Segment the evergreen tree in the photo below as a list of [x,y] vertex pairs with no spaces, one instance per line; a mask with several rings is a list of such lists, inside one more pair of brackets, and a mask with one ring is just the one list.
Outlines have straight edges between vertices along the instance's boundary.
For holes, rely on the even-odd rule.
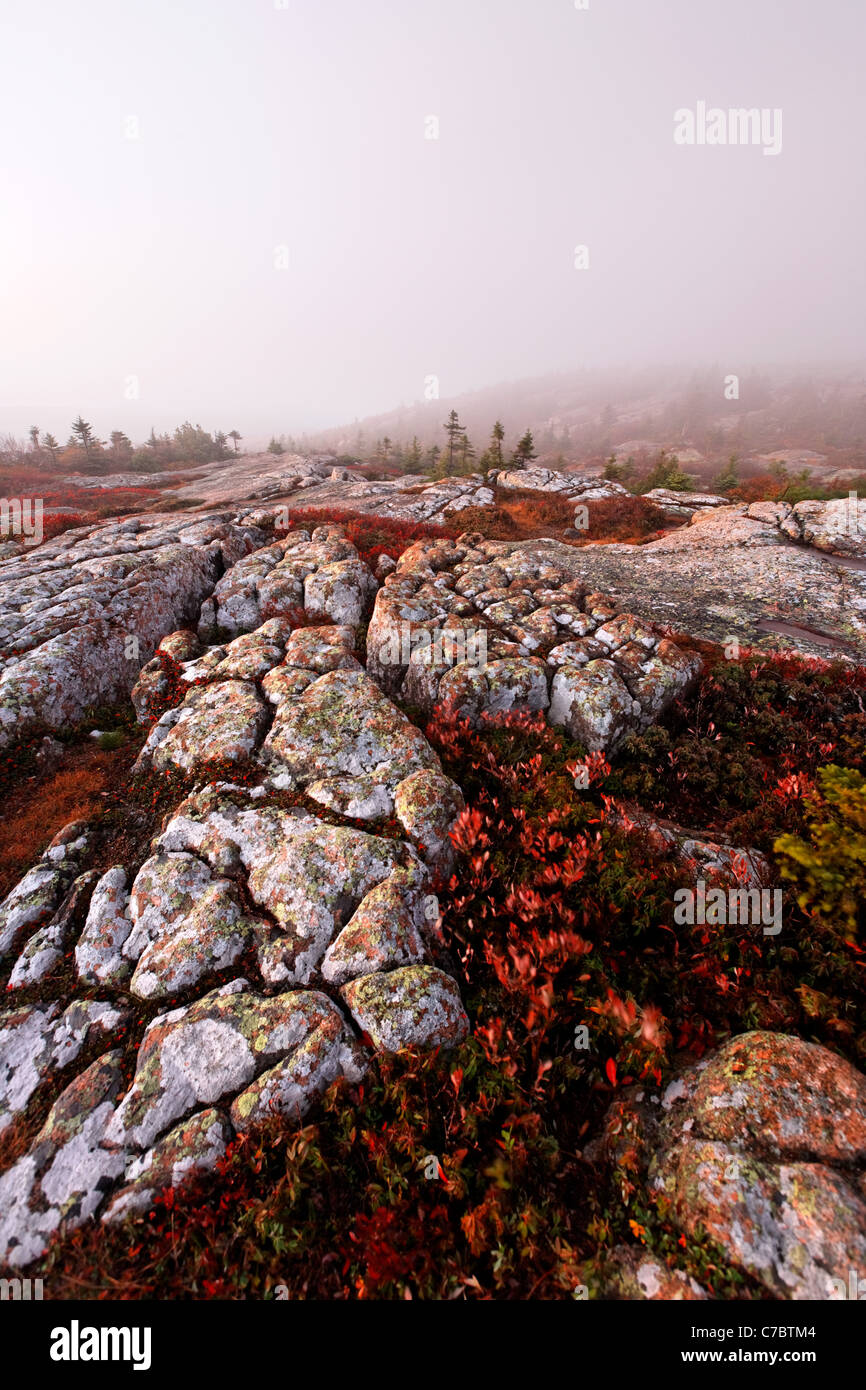
[[81,415],[72,424],[72,433],[75,443],[84,449],[85,453],[89,456],[95,442],[93,437],[92,428],[89,422],[84,421]]
[[51,432],[44,435],[43,446],[49,453],[52,461],[52,465],[56,464],[56,454],[59,447],[58,442]]
[[505,431],[501,422],[497,420],[494,425],[487,451],[492,461],[490,467],[494,469],[503,469],[503,451],[502,446],[505,435]]
[[243,436],[235,429],[232,429],[228,434],[228,438],[232,439],[234,443],[234,450],[237,455],[238,452],[238,445]]
[[537,456],[531,431],[527,430],[518,442],[511,459],[510,464],[512,468],[519,470],[525,469]]
[[633,456],[629,455],[625,461],[618,461],[616,456],[612,454],[606,463],[603,473],[604,480],[619,482],[626,486],[633,479],[635,465]]
[[112,451],[115,455],[126,457],[130,457],[132,453],[132,445],[131,441],[123,431],[112,431],[110,435],[110,444]]
[[729,458],[727,464],[714,481],[713,486],[716,492],[723,495],[728,495],[739,486],[739,477],[737,469],[737,454],[732,454]]
[[459,472],[463,475],[469,475],[474,471],[473,464],[476,454],[474,447],[471,444],[467,433],[464,431],[460,438],[460,451]]
[[661,488],[673,491],[689,491],[691,484],[691,478],[681,470],[676,455],[669,455],[662,450],[653,468],[644,480],[640,490],[646,492]]
[[444,426],[448,437],[445,471],[441,476],[453,476],[455,471],[455,457],[459,454],[461,447],[461,440],[465,432],[459,420],[458,412],[452,409],[447,422]]
[[413,436],[412,444],[406,456],[406,468],[409,473],[420,473],[422,466],[422,450],[417,436]]

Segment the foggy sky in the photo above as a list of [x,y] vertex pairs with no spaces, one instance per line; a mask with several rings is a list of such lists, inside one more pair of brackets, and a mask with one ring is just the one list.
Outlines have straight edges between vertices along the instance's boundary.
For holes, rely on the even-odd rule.
[[[0,0],[0,431],[22,435],[35,423],[65,439],[79,410],[103,437],[117,427],[137,438],[188,418],[209,428],[238,428],[247,440],[334,424],[419,399],[434,375],[442,396],[556,368],[668,361],[722,364],[733,373],[763,361],[864,361],[864,58],[866,8],[859,0],[590,0],[586,11],[570,0],[286,0],[49,0]],[[678,146],[673,113],[701,102],[721,108],[752,107],[782,111],[782,152],[767,157],[759,146]],[[575,270],[575,246],[589,248],[589,269]],[[439,118],[439,140],[425,139],[428,116]]]

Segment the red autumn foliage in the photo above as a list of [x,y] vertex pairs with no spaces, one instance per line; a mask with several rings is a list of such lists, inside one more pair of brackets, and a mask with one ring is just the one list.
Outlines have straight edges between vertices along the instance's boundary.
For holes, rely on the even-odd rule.
[[[849,764],[864,755],[861,676],[763,660],[711,671],[688,704],[673,712],[661,733],[624,751],[614,767],[584,753],[541,719],[516,716],[470,729],[437,710],[427,731],[447,770],[464,788],[468,807],[454,831],[459,863],[442,894],[441,965],[458,975],[474,1031],[455,1052],[380,1057],[357,1088],[335,1088],[302,1131],[274,1124],[236,1140],[217,1173],[159,1199],[150,1214],[115,1228],[85,1227],[55,1244],[44,1266],[56,1296],[250,1297],[285,1283],[293,1298],[565,1298],[612,1246],[637,1242],[667,1264],[693,1273],[716,1297],[749,1296],[755,1291],[704,1239],[683,1241],[662,1206],[641,1192],[627,1156],[610,1179],[585,1153],[611,1100],[633,1081],[663,1081],[678,1048],[697,1056],[730,1033],[761,1026],[798,1032],[837,1048],[862,1066],[866,1052],[866,993],[861,954],[793,913],[778,944],[744,927],[676,926],[671,895],[684,876],[612,821],[613,802],[631,780],[645,776],[663,811],[696,797],[704,813],[723,795],[726,815],[754,811],[772,830],[781,814],[796,823],[815,762],[831,751]],[[578,1049],[574,1029],[587,1024],[592,1046]]]
[[309,508],[289,511],[289,529],[300,527],[311,530],[330,523],[342,526],[348,539],[357,549],[362,559],[373,569],[380,554],[386,553],[396,560],[417,540],[425,538],[446,538],[450,533],[446,528],[430,523],[417,523],[396,519],[369,515],[346,509],[334,508]]

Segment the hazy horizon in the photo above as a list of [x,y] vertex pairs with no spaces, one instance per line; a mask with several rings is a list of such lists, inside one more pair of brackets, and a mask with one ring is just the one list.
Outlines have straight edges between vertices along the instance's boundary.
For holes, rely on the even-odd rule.
[[[504,0],[494,8],[373,0],[368,5],[185,0],[182,12],[159,0],[144,9],[94,0],[77,7],[1,0],[0,34],[7,62],[0,102],[4,126],[0,267],[6,331],[0,355],[0,432],[24,435],[33,423],[63,439],[80,410],[101,435],[120,428],[136,439],[188,419],[258,440],[273,432],[314,432],[421,400],[436,377],[441,398],[550,373],[667,363],[739,373],[762,366],[861,368],[864,362],[864,172],[857,145],[866,12],[855,0],[830,0],[818,11],[804,0],[733,0],[718,9],[689,0],[590,0],[586,10],[569,0]],[[706,144],[678,145],[676,112],[705,116],[702,103],[723,113],[753,107],[767,118],[748,143]],[[588,247],[588,268],[576,268],[576,247]]]

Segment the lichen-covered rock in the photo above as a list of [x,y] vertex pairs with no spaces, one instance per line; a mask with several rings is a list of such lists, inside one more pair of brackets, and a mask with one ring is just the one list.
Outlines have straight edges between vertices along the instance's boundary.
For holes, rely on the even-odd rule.
[[8,1127],[14,1117],[25,1110],[33,1094],[46,1076],[73,1062],[85,1044],[101,1034],[109,1036],[122,1027],[126,1017],[124,1011],[101,1001],[74,1001],[61,1015],[59,1003],[44,1006],[25,1006],[0,1015],[0,1131]]
[[340,985],[355,977],[423,961],[427,957],[422,931],[438,918],[438,901],[427,890],[429,885],[425,875],[416,869],[397,869],[385,880],[371,889],[326,952],[321,967],[322,977],[331,984]]
[[163,653],[175,662],[181,663],[197,659],[202,653],[202,647],[197,635],[192,629],[181,629],[166,636],[157,644],[157,652]]
[[[477,722],[483,717],[548,710],[548,719],[595,748],[614,753],[629,730],[643,728],[662,716],[675,699],[684,694],[700,672],[701,662],[694,653],[684,651],[603,595],[593,592],[548,557],[548,542],[505,543],[466,535],[456,543],[425,539],[408,548],[378,594],[367,634],[368,669],[384,690],[401,693],[404,700],[428,714],[437,703],[457,717]],[[460,658],[446,655],[443,640],[451,628],[471,639],[472,649]],[[565,554],[585,554],[562,547]]]
[[138,1053],[134,1082],[108,1127],[107,1139],[121,1146],[149,1148],[160,1134],[201,1105],[209,1106],[248,1087],[260,1073],[287,1057],[317,1029],[334,1008],[326,996],[310,992],[293,992],[268,998],[230,986],[209,994],[186,1008],[176,1009],[155,1019],[146,1031]]
[[146,724],[160,705],[168,700],[172,688],[168,670],[162,659],[157,656],[143,666],[131,691],[130,698],[139,723]]
[[454,861],[454,847],[449,835],[465,808],[465,801],[459,787],[443,774],[429,770],[421,770],[404,779],[396,787],[394,795],[395,814],[411,842],[416,846],[421,857],[434,873],[444,876],[450,874]]
[[65,827],[56,835],[39,861],[8,894],[0,907],[0,962],[16,949],[27,931],[45,924],[57,910],[89,844],[86,826],[80,822],[73,822]]
[[768,859],[754,848],[735,846],[710,837],[708,833],[688,830],[668,820],[656,818],[632,803],[611,803],[607,817],[609,824],[644,837],[652,853],[659,858],[671,857],[682,868],[690,870],[695,880],[702,879],[709,885],[753,889],[769,888],[773,882],[773,871]]
[[71,888],[48,923],[33,934],[16,962],[9,979],[8,988],[13,989],[29,986],[44,978],[60,962],[70,941],[86,916],[92,892],[99,876],[94,871],[89,871],[75,878]]
[[225,649],[225,654],[213,670],[213,679],[253,682],[260,679],[283,660],[283,647],[279,643],[260,636],[260,629],[252,633],[243,634],[229,643]]
[[[641,710],[639,721],[643,728],[661,718],[671,705],[691,688],[703,670],[703,661],[694,653],[687,653],[664,638],[658,643],[654,652],[644,660],[638,662],[630,672],[619,665],[620,673],[634,698],[638,701]],[[615,664],[619,664],[621,653],[616,653],[613,659]]]
[[98,881],[93,891],[85,925],[75,949],[75,962],[79,978],[85,983],[119,985],[132,974],[132,963],[122,952],[132,929],[132,921],[128,910],[129,900],[127,872],[124,866],[118,865],[108,870]]
[[23,1111],[33,1093],[52,1065],[54,1024],[60,1007],[55,1003],[45,1008],[29,1006],[0,1014],[0,1132],[10,1124],[15,1115]]
[[703,1228],[723,1250],[731,1265],[756,1277],[773,1298],[830,1300],[866,1260],[866,1205],[862,1180],[866,1167],[866,1078],[842,1059],[819,1046],[777,1033],[753,1032],[740,1035],[672,1080],[661,1097],[634,1092],[624,1095],[611,1112],[608,1124],[609,1143],[615,1152],[626,1136],[645,1171],[649,1191],[667,1201],[670,1217],[688,1238]]
[[223,890],[212,886],[172,934],[149,945],[139,960],[129,986],[131,994],[143,999],[161,999],[186,991],[208,977],[233,965],[240,959],[263,924],[254,919],[234,914],[234,905]]
[[[195,856],[185,853],[157,854],[147,859],[138,870],[129,892],[129,914],[134,927],[125,945],[124,952],[131,960],[138,960],[144,949],[159,938],[168,934],[177,923],[183,920],[215,881],[210,868]],[[222,885],[233,894],[234,890],[225,880]],[[239,904],[235,915],[240,915]]]
[[136,519],[130,528],[124,523],[81,528],[0,562],[0,747],[38,723],[56,728],[77,724],[89,707],[114,704],[129,694],[162,637],[193,618],[223,571],[265,536],[220,514],[193,518],[157,516]]
[[261,685],[263,693],[270,704],[278,706],[284,702],[289,702],[302,693],[316,678],[316,674],[312,671],[282,664],[272,669],[263,679]]
[[456,1046],[467,1034],[469,1025],[456,982],[442,971],[428,965],[417,964],[382,973],[365,975],[344,985],[340,992],[359,1027],[377,1051],[395,1052],[408,1047]]
[[273,852],[255,853],[250,857],[249,888],[253,900],[270,912],[280,926],[275,936],[259,948],[259,966],[268,984],[308,983],[328,946],[367,891],[405,861],[405,848],[396,842],[316,821],[285,821],[285,836]]
[[326,626],[296,628],[287,641],[285,652],[285,666],[304,668],[320,676],[337,669],[358,670],[362,668],[354,655],[355,643],[355,629],[348,625],[331,624]]
[[328,825],[298,809],[287,811],[239,805],[213,788],[189,798],[166,826],[156,845],[157,850],[196,854],[217,871],[231,875],[246,873],[249,895],[274,921],[273,935],[258,946],[258,961],[268,984],[307,984],[331,942],[372,887],[400,868],[426,872],[410,845],[347,827]]
[[460,663],[445,674],[440,682],[438,696],[440,704],[458,717],[476,722],[484,715],[536,712],[546,709],[549,703],[547,679],[543,663],[530,658],[506,658],[490,661],[483,668],[470,661]]
[[157,741],[152,735],[139,758],[139,765],[144,767],[149,759],[156,771],[176,770],[188,774],[204,774],[225,764],[242,765],[250,760],[263,735],[269,720],[268,706],[251,683],[238,680],[226,680],[214,685],[197,687],[189,692],[165,735]]
[[388,815],[393,807],[393,793],[398,783],[411,773],[425,768],[440,771],[439,760],[424,736],[362,671],[334,670],[316,679],[292,701],[281,702],[260,756],[272,772],[286,775],[292,787],[307,789],[310,796],[328,806],[337,796],[339,810],[345,802],[348,781],[361,780],[363,794],[357,802],[366,803],[373,784],[383,790],[371,807],[373,815]]
[[228,880],[214,876],[208,866],[191,854],[178,853],[155,855],[141,867],[130,892],[130,915],[135,925],[123,947],[123,956],[137,964],[130,985],[130,992],[142,998],[163,998],[189,988],[200,980],[235,963],[248,945],[255,925],[245,917],[235,886]]
[[361,1079],[370,1056],[353,1035],[340,1011],[324,994],[309,994],[291,997],[304,1001],[306,1033],[286,1058],[263,1073],[237,1097],[231,1108],[232,1122],[242,1131],[277,1114],[301,1122],[314,1100],[340,1077],[354,1083]]
[[213,1170],[224,1154],[233,1136],[233,1129],[227,1118],[217,1109],[211,1108],[199,1112],[177,1126],[143,1155],[133,1158],[124,1172],[124,1185],[116,1192],[102,1216],[103,1222],[111,1223],[149,1209],[158,1193],[169,1188],[178,1188],[193,1175]]
[[634,1301],[697,1301],[709,1299],[709,1293],[683,1271],[663,1264],[647,1252],[626,1246],[618,1246],[612,1251],[605,1273],[604,1298]]
[[723,495],[691,492],[681,492],[663,488],[654,488],[643,494],[645,500],[656,504],[666,516],[676,519],[688,519],[697,513],[704,512],[711,509],[730,505],[729,499]]
[[31,1150],[0,1177],[0,1262],[15,1267],[25,1266],[43,1254],[53,1234],[60,1229],[72,1230],[97,1211],[114,1180],[125,1170],[126,1157],[123,1151],[103,1144],[107,1125],[123,1083],[121,1053],[115,1052],[102,1056],[69,1085],[54,1104]]
[[358,558],[324,565],[304,580],[304,601],[305,611],[313,621],[355,626],[361,622],[370,595],[375,588],[375,582],[366,566]]
[[548,717],[552,724],[564,726],[570,736],[583,745],[587,751],[615,751],[631,728],[635,726],[640,715],[640,705],[631,695],[612,662],[603,660],[594,660],[583,666],[562,665],[553,677]]
[[[564,573],[609,597],[616,611],[628,610],[644,620],[726,647],[736,640],[742,649],[797,650],[814,657],[863,660],[866,653],[866,573],[851,564],[859,555],[847,548],[839,557],[810,543],[792,544],[780,526],[779,503],[704,508],[693,516],[691,523],[645,545],[606,544],[577,547],[554,541],[516,542],[515,551],[555,563]],[[796,521],[796,539],[803,539]],[[841,531],[839,549],[847,536]]]
[[[236,637],[239,633],[254,632],[267,618],[296,616],[304,606],[306,581],[311,577],[308,610],[311,618],[335,622],[358,623],[373,579],[350,542],[338,536],[311,538],[303,531],[296,531],[242,560],[215,586],[213,612],[202,616],[207,636]],[[318,582],[315,577],[320,570],[324,576]]]
[[[772,1161],[805,1159],[814,1162],[866,1165],[866,1078],[842,1058],[820,1046],[799,1039],[778,1034],[752,1032],[734,1038],[694,1072],[689,1082],[689,1112],[694,1118],[694,1129],[705,1138],[749,1148]],[[678,1090],[671,1095],[670,1105],[678,1104]]]
[[381,583],[391,573],[396,569],[396,562],[391,555],[384,552],[379,555],[374,568],[374,573],[377,580]]
[[597,475],[560,472],[538,466],[526,469],[506,470],[497,473],[496,486],[507,489],[534,490],[559,494],[575,501],[584,498],[606,498],[627,495],[627,491],[621,484],[603,479]]
[[855,494],[849,498],[824,501],[808,500],[796,503],[787,517],[780,522],[780,529],[791,538],[835,555],[866,556],[866,498],[858,499]]

